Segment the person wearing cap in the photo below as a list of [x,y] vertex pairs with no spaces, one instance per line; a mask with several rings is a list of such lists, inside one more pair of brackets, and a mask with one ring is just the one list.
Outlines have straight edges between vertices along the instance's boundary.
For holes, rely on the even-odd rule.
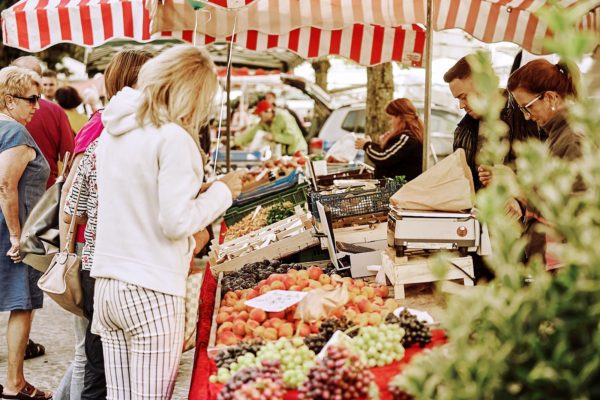
[[298,125],[293,117],[287,111],[279,109],[276,110],[271,103],[266,100],[262,100],[256,106],[254,113],[260,117],[259,123],[242,134],[236,137],[235,144],[242,147],[249,145],[252,141],[259,130],[266,131],[268,134],[265,139],[274,143],[282,145],[282,155],[293,155],[296,151],[307,152],[307,144]]

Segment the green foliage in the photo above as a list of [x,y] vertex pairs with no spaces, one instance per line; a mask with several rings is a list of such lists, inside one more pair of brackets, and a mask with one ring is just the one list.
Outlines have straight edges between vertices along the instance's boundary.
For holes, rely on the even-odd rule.
[[[494,253],[487,261],[498,277],[487,286],[478,286],[462,295],[449,298],[446,325],[450,343],[415,358],[394,383],[417,399],[596,399],[600,397],[600,247],[595,242],[600,236],[600,160],[597,153],[600,146],[600,117],[597,102],[587,98],[583,87],[581,98],[570,110],[572,125],[585,134],[583,142],[584,155],[580,160],[569,162],[550,157],[546,144],[531,142],[518,146],[517,174],[495,174],[492,185],[479,193],[476,200],[480,219],[489,225]],[[565,243],[556,246],[556,254],[565,266],[555,276],[546,272],[541,260],[535,259],[526,266],[521,262],[524,244],[518,223],[505,215],[504,208],[507,201],[517,194],[524,196],[549,222],[548,234],[565,239]],[[497,90],[497,83],[486,55],[479,54],[471,60],[479,93],[474,100],[477,109],[487,119],[482,128],[488,140],[480,161],[489,164],[500,164],[507,148],[504,138],[506,127],[497,120],[502,103]],[[558,38],[550,47],[568,62],[574,62],[587,49],[586,36],[573,29],[574,14],[552,6],[540,15],[549,23]],[[582,179],[588,189],[583,194],[573,195],[572,188],[577,179]]]

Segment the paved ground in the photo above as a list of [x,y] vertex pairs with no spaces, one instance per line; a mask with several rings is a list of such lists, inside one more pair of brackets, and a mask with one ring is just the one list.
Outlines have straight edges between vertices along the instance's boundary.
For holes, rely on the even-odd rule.
[[[43,344],[46,348],[46,355],[41,357],[25,361],[25,370],[26,378],[35,386],[46,389],[55,390],[73,356],[73,346],[74,340],[72,315],[64,311],[50,299],[46,297],[44,308],[36,312],[32,329],[31,338],[36,342]],[[184,354],[182,358],[175,393],[172,399],[177,400],[187,399],[190,383],[194,351],[192,350]],[[6,329],[9,313],[0,313],[0,383],[4,383],[7,364]]]

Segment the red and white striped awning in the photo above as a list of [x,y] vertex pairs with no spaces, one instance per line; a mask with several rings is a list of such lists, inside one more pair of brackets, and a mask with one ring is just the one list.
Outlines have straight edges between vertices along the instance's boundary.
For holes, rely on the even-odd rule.
[[[168,37],[204,44],[227,40],[235,32],[234,40],[239,45],[256,51],[278,48],[290,50],[305,58],[313,58],[335,53],[364,65],[371,65],[393,60],[416,66],[420,65],[424,47],[425,33],[423,27],[426,17],[426,0],[199,0],[205,7],[195,12],[185,0],[149,0],[147,5],[144,0],[23,0],[2,12],[3,41],[7,45],[35,53],[56,43],[69,42],[85,46],[97,46],[113,39],[130,39],[142,42]],[[533,14],[549,2],[546,0],[434,0],[434,30],[459,28],[486,42],[511,41],[534,53],[543,54],[542,40],[553,33]],[[589,11],[578,25],[580,29],[600,31],[600,1],[587,1]],[[563,0],[559,3],[565,7],[573,6],[578,0]]]
[[150,32],[150,17],[143,0],[22,0],[2,12],[2,24],[3,40],[5,45],[31,52],[37,52],[55,44],[67,42],[90,47],[98,46],[110,40],[117,39],[129,39],[142,42],[152,40]]
[[[209,40],[226,38],[234,31],[239,34],[251,33],[247,48],[255,48],[255,38],[282,36],[281,46],[286,47],[287,36],[291,32],[305,29],[304,36],[313,47],[327,47],[327,36],[324,44],[321,36],[314,34],[310,38],[306,29],[318,29],[321,35],[338,30],[348,30],[359,25],[367,31],[376,28],[386,30],[425,24],[427,0],[259,0],[236,10],[217,7],[207,7],[195,13],[185,0],[150,0],[153,32],[176,31],[182,36],[192,36],[195,26],[201,43],[206,36]],[[539,20],[535,13],[548,4],[548,0],[433,0],[434,31],[458,28],[485,42],[513,42],[536,54],[544,54],[543,41],[552,34],[546,24]],[[578,28],[600,32],[600,1],[586,1],[588,14],[584,16]],[[357,35],[364,40],[361,47],[372,49],[379,45],[375,38],[368,32],[366,36]],[[564,8],[572,7],[581,2],[576,0],[563,0],[558,2]],[[367,57],[362,57],[359,62],[355,57],[341,54],[363,64],[373,64]],[[404,49],[414,48],[408,36]],[[390,61],[385,55],[380,61]],[[382,38],[389,41],[390,35]],[[299,52],[303,57],[307,52]],[[243,40],[237,44],[244,45]],[[258,45],[258,49],[265,47]]]

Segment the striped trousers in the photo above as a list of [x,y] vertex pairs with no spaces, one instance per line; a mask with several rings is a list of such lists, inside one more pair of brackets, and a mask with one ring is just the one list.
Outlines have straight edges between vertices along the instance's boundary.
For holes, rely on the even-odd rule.
[[185,308],[184,298],[165,294],[113,279],[98,278],[95,284],[93,327],[94,332],[102,337],[108,400],[171,399],[173,392],[183,346]]

